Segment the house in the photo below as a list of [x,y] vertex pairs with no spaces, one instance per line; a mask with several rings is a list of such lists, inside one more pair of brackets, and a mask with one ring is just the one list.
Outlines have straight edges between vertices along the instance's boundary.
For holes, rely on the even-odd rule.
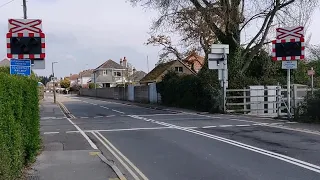
[[135,67],[133,70],[133,73],[130,77],[129,75],[129,79],[128,79],[130,83],[131,84],[135,84],[133,85],[139,84],[140,80],[146,76],[148,74],[143,71],[136,71]]
[[4,60],[0,61],[0,67],[9,67],[10,65],[10,60],[8,59],[2,59]]
[[192,69],[197,73],[200,71],[203,66],[205,62],[205,61],[204,57],[199,56],[196,51],[192,51],[183,61],[188,67]]
[[79,85],[83,88],[89,88],[89,82],[91,82],[93,71],[94,70],[89,69],[91,70],[85,70],[79,73],[78,81]]
[[160,64],[156,66],[153,70],[140,80],[140,84],[147,84],[155,82],[160,82],[165,74],[171,70],[172,71],[174,71],[180,74],[196,74],[196,72],[191,69],[188,65],[179,60],[174,60],[169,62]]
[[115,87],[119,85],[124,85],[122,84],[128,83],[128,77],[132,75],[133,74],[133,70],[132,65],[130,65],[127,61],[126,57],[124,57],[124,60],[120,59],[120,64],[119,64],[114,61],[110,59],[102,64],[100,66],[93,70],[93,78],[92,76],[93,82],[95,82],[98,86],[99,87]]
[[79,76],[78,74],[70,74],[69,78],[70,82],[70,87],[75,86],[73,85],[78,85],[79,84],[78,80]]

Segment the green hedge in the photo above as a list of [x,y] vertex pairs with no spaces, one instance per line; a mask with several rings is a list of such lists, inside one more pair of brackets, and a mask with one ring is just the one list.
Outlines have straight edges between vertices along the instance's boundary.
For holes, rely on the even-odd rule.
[[170,72],[166,74],[161,82],[157,84],[157,90],[161,95],[161,100],[163,104],[177,107],[193,109],[201,111],[212,112],[212,113],[219,112],[220,104],[221,101],[219,92],[216,88],[212,87],[205,81],[198,76],[192,75],[181,75],[183,76],[178,75],[174,72]]
[[40,118],[39,115],[39,105],[37,81],[31,78],[18,76],[13,76],[8,74],[8,68],[1,68],[0,71],[0,179],[13,180],[20,176],[22,170],[25,165],[34,160],[38,151],[40,146],[39,123]]
[[315,92],[314,91],[314,95],[308,94],[308,98],[299,106],[295,113],[295,116],[296,120],[303,122],[310,123],[310,122],[315,123],[320,123],[320,90],[319,90]]

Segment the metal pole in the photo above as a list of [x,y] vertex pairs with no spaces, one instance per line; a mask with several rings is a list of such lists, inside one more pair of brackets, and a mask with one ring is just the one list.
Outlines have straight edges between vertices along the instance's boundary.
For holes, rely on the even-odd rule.
[[23,9],[24,19],[27,19],[27,9],[26,0],[23,0]]
[[287,72],[287,97],[288,113],[288,118],[292,117],[291,116],[291,95],[290,93],[291,85],[290,78],[291,80],[290,75],[290,69],[288,69]]
[[55,81],[54,68],[54,63],[56,62],[52,62],[52,67],[53,81],[53,89],[54,99],[54,103],[56,103],[56,94],[55,85]]
[[[311,93],[313,97],[314,91],[314,76],[312,72],[311,76]],[[313,72],[313,67],[311,67],[311,69]]]
[[147,68],[149,74],[149,59],[147,55]]
[[227,80],[226,73],[228,73],[227,70],[227,59],[226,50],[224,47],[223,51],[224,53],[223,57],[224,55],[223,66],[222,73],[223,89],[223,111],[225,114],[227,110],[226,107],[226,92],[227,94],[226,89],[227,89],[226,82]]

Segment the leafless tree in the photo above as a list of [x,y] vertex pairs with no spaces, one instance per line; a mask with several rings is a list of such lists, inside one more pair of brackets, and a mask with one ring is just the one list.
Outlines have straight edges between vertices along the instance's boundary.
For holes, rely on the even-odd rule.
[[[284,26],[293,25],[307,25],[314,8],[318,5],[318,0],[230,0],[129,0],[135,4],[139,4],[157,9],[162,15],[153,27],[163,27],[164,22],[169,22],[174,26],[164,26],[169,29],[172,28],[185,32],[186,37],[192,40],[198,38],[200,44],[208,46],[215,38],[218,42],[230,45],[231,51],[235,52],[242,47],[240,58],[235,60],[239,65],[240,73],[244,73],[248,68],[254,57],[259,51],[268,41],[268,36],[273,29],[281,24]],[[244,46],[241,43],[241,32],[254,24],[258,24],[256,32]],[[197,27],[197,32],[193,32],[193,27]],[[211,36],[207,42],[203,38]],[[200,29],[197,25],[202,25]]]
[[171,40],[169,36],[162,35],[158,35],[154,36],[152,35],[147,41],[146,45],[161,46],[162,46],[161,52],[159,56],[159,62],[157,63],[161,63],[169,61],[172,59],[171,56],[172,55],[179,60],[181,60],[183,59],[183,55],[182,54],[175,45],[173,45]]

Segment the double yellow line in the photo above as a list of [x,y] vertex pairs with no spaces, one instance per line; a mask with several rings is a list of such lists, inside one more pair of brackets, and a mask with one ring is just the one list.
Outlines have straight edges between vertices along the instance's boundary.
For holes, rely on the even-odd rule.
[[72,114],[71,113],[65,106],[65,105],[58,101],[58,103],[60,106],[65,112],[67,114],[73,119],[77,118]]
[[[91,133],[102,143],[104,147],[106,147],[108,151],[112,153],[112,154],[122,165],[132,176],[135,180],[149,180],[131,161],[126,157],[114,146],[99,132],[97,131],[92,131]],[[120,180],[126,180],[126,178],[124,177],[120,177],[119,176]]]

